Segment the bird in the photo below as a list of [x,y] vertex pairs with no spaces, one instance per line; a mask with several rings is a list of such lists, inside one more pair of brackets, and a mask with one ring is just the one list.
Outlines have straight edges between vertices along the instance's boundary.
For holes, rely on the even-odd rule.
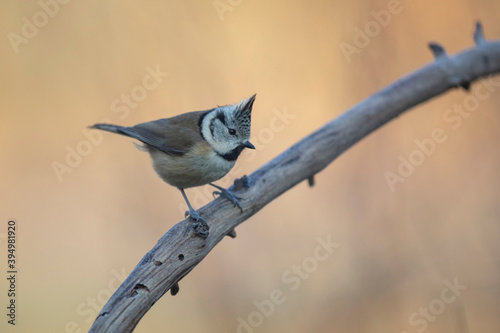
[[245,148],[255,149],[254,145],[250,143],[251,119],[252,110],[256,94],[233,105],[218,106],[209,110],[189,112],[172,117],[142,123],[129,127],[102,123],[94,124],[88,128],[102,130],[130,137],[139,140],[143,145],[135,145],[141,150],[149,153],[152,160],[153,168],[161,179],[168,184],[179,189],[188,207],[185,217],[189,215],[191,219],[201,224],[205,231],[209,229],[205,219],[200,216],[190,203],[185,192],[185,189],[209,184],[219,190],[213,193],[229,200],[242,211],[239,199],[234,193],[213,183],[223,177],[233,168],[237,159]]

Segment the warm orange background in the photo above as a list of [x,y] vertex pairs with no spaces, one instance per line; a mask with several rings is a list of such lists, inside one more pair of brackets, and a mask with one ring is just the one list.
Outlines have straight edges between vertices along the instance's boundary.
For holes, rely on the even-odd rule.
[[[18,324],[14,330],[6,324],[6,280],[0,279],[1,331],[44,332],[87,331],[97,314],[91,304],[100,309],[116,283],[116,276],[129,273],[166,230],[182,219],[183,200],[179,192],[163,183],[152,170],[148,156],[131,145],[133,140],[104,132],[100,144],[88,146],[83,130],[104,118],[124,126],[239,101],[257,92],[251,132],[258,154],[245,153],[225,183],[253,171],[301,138],[390,83],[434,60],[426,45],[430,41],[440,41],[450,54],[472,46],[472,34],[477,18],[484,23],[486,38],[500,38],[500,2],[492,0],[401,1],[400,11],[348,61],[340,49],[341,42],[352,44],[357,30],[375,20],[370,11],[388,10],[392,1],[219,1],[231,8],[219,16],[212,1],[69,1],[15,53],[7,34],[22,34],[24,16],[30,21],[41,10],[40,3],[8,0],[0,4],[0,71],[0,149],[1,153],[0,214],[0,258],[3,277],[6,259],[5,227],[9,218],[18,219]],[[254,302],[269,299],[274,289],[283,290],[286,300],[257,326],[254,332],[420,332],[424,325],[411,326],[408,318],[421,308],[438,305],[446,280],[468,286],[430,322],[424,332],[500,332],[500,201],[500,150],[500,92],[494,90],[456,130],[442,117],[455,104],[463,104],[468,95],[462,90],[453,90],[400,117],[356,145],[316,177],[316,186],[311,190],[303,183],[283,195],[237,229],[237,239],[225,239],[181,284],[178,296],[164,295],[141,321],[136,332],[237,332],[238,317],[248,319],[256,309]],[[415,140],[429,139],[434,128],[442,128],[447,137],[410,177],[391,191],[384,177],[385,171],[397,172],[400,155],[406,158],[416,150]],[[314,254],[318,237],[329,237],[341,246],[293,291],[282,275]],[[116,99],[139,89],[149,67],[169,74],[134,107],[117,112]],[[66,164],[67,149],[91,149],[59,182],[52,163]],[[208,188],[188,190],[197,208],[210,198],[194,199]],[[277,121],[277,114],[286,112],[295,118]]]

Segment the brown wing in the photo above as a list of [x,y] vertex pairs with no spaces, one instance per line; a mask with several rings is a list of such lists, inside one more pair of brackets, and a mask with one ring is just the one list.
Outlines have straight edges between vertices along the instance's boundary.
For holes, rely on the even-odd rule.
[[171,118],[161,119],[154,121],[139,124],[135,126],[124,128],[122,131],[126,134],[144,143],[154,147],[168,154],[180,156],[188,152],[193,146],[196,143],[203,139],[200,133],[199,126],[199,118],[208,111],[197,111],[179,115]]

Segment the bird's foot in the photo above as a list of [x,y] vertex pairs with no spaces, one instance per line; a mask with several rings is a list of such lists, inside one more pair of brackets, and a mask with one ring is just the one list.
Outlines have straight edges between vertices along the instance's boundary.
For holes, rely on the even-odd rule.
[[193,227],[193,228],[196,234],[200,235],[201,237],[206,238],[208,235],[209,231],[209,227],[205,219],[200,216],[194,209],[190,209],[190,210],[185,212],[185,217],[189,217],[196,222],[195,223]]
[[218,186],[213,185],[215,184],[210,184],[213,186],[219,189],[221,191],[214,191],[213,193],[214,199],[218,196],[222,197],[228,200],[234,204],[234,206],[239,208],[242,213],[243,211],[242,207],[239,201],[241,198],[237,196],[232,192],[228,190]]

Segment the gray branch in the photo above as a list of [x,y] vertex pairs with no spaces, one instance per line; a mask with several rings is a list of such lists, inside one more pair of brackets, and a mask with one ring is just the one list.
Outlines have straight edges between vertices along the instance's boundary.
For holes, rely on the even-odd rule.
[[209,203],[198,211],[207,221],[210,227],[209,235],[205,238],[199,236],[193,229],[193,223],[188,219],[180,222],[163,235],[155,246],[143,258],[106,304],[91,327],[90,332],[131,332],[149,309],[169,290],[173,296],[179,291],[179,281],[189,273],[226,235],[236,237],[235,228],[283,193],[304,180],[312,184],[314,175],[322,170],[342,153],[372,132],[409,109],[455,87],[469,88],[470,83],[480,78],[500,71],[500,41],[485,41],[481,26],[478,22],[474,36],[476,46],[453,56],[448,56],[443,47],[436,43],[429,45],[435,57],[435,61],[403,78],[363,101],[310,135],[298,142],[268,163],[249,175],[237,180],[231,188],[241,199],[243,213],[226,200],[219,198]]

